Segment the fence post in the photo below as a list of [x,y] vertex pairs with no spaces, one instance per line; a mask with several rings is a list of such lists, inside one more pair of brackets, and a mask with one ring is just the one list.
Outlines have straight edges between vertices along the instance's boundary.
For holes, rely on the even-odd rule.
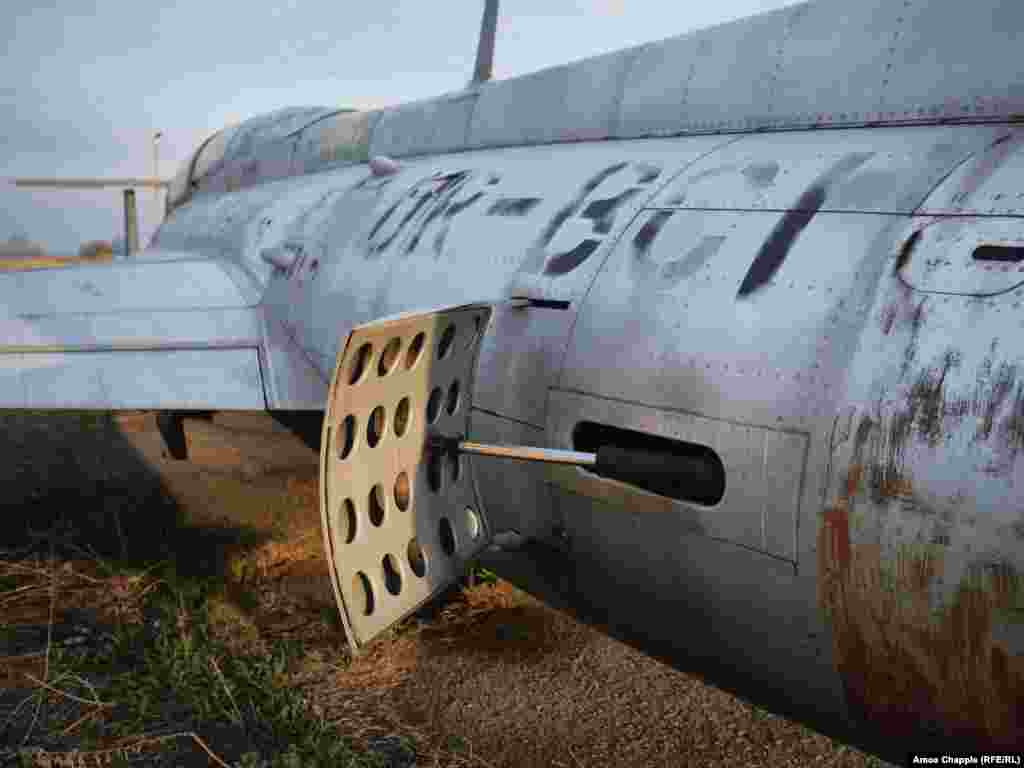
[[123,191],[124,199],[124,216],[125,238],[125,247],[127,256],[132,256],[136,254],[138,250],[138,225],[136,208],[135,193],[134,189],[126,189]]

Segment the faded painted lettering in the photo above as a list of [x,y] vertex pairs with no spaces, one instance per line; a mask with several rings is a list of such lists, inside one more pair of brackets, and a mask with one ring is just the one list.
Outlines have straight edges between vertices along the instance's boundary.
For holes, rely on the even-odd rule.
[[793,208],[785,212],[758,252],[738,290],[737,298],[747,297],[768,282],[779,269],[802,232],[811,222],[826,200],[830,187],[845,178],[872,157],[874,153],[855,152],[848,153],[817,179],[800,197]]
[[[569,273],[584,263],[603,244],[603,236],[610,233],[622,207],[639,194],[660,176],[660,169],[649,164],[621,162],[606,167],[584,182],[573,199],[554,213],[529,251],[521,269],[525,273],[541,273],[552,276],[559,276]],[[584,237],[569,235],[564,247],[552,246],[556,238],[565,232],[565,224],[575,217],[591,222],[591,232]],[[632,179],[618,193],[598,197],[600,189],[618,175],[632,172]]]
[[518,217],[525,216],[541,202],[541,198],[535,197],[503,197],[494,202],[486,211],[486,215],[491,216],[497,216]]
[[720,235],[706,235],[682,257],[660,263],[651,258],[651,249],[662,228],[676,212],[669,210],[661,210],[651,214],[634,236],[632,242],[632,257],[630,261],[630,273],[634,282],[658,290],[667,290],[698,271],[720,250],[727,237]]

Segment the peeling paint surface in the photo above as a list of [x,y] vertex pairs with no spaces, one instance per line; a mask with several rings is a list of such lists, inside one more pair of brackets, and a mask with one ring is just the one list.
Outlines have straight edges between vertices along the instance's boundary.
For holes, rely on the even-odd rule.
[[[924,144],[902,160],[891,157],[905,135],[815,138],[822,151],[786,158],[780,137],[655,143],[533,152],[507,150],[404,161],[400,172],[382,181],[355,167],[249,188],[223,198],[204,198],[180,209],[160,237],[219,253],[225,247],[249,254],[293,243],[302,249],[291,272],[264,276],[267,303],[282,321],[267,378],[268,396],[279,402],[314,389],[279,361],[298,356],[329,369],[340,327],[422,305],[426,285],[435,304],[522,295],[566,301],[566,312],[498,310],[480,349],[479,406],[524,424],[543,426],[550,389],[603,399],[613,415],[623,400],[708,421],[708,441],[730,434],[730,510],[770,504],[758,519],[710,511],[704,530],[776,562],[786,561],[810,573],[821,596],[801,604],[828,617],[834,680],[842,680],[847,708],[875,727],[878,719],[909,730],[909,713],[924,710],[940,730],[968,734],[1016,732],[1009,703],[967,723],[951,719],[955,709],[974,705],[954,697],[951,679],[975,679],[993,701],[1010,684],[1024,636],[1012,619],[1024,517],[1011,504],[1024,432],[1024,382],[1008,323],[1016,288],[994,298],[918,291],[903,279],[922,263],[938,276],[974,224],[887,213],[848,215],[843,209],[895,184],[885,165],[922,161],[931,169],[910,171],[905,189],[884,199],[895,205],[958,162],[981,140],[974,130],[923,130]],[[800,468],[763,469],[801,451],[777,452],[751,437],[758,434],[807,435],[807,453],[814,457],[822,423],[845,404],[856,408],[831,464],[831,491],[809,503],[806,487],[819,494],[823,480],[817,473],[794,487]],[[971,653],[997,660],[983,672],[943,653],[963,622],[990,621]],[[907,653],[926,671],[884,690],[886,664],[911,669]],[[907,686],[924,688],[943,705],[905,704]],[[921,594],[870,586],[891,583],[889,571]],[[762,208],[783,200],[780,210],[727,210],[739,200]],[[800,494],[803,522],[780,498]],[[1007,221],[999,233],[979,221],[1007,242],[1017,235]],[[925,605],[932,639],[919,639]],[[1008,273],[981,270],[989,286]],[[748,281],[756,285],[741,303],[734,299]],[[983,607],[971,589],[995,596]],[[675,578],[667,559],[658,577]],[[724,574],[708,572],[709,591]],[[546,176],[557,159],[561,172]]]
[[1015,259],[1017,250],[1024,241],[1024,229],[1019,218],[998,216],[965,216],[945,217],[917,216],[913,218],[914,232],[908,240],[905,253],[897,262],[895,271],[908,286],[929,294],[951,294],[981,296],[995,296],[1009,292],[1024,284],[1024,264]]
[[1024,653],[1009,651],[999,639],[1002,626],[1022,620],[1022,586],[1017,570],[1002,562],[976,568],[956,585],[953,597],[939,606],[930,595],[935,582],[943,578],[944,562],[941,545],[907,544],[893,556],[852,528],[851,515],[862,514],[847,500],[825,509],[818,537],[820,602],[832,625],[836,663],[844,681],[850,713],[881,731],[886,737],[907,740],[929,733],[948,741],[1002,748],[1018,748],[1024,736]]
[[[396,109],[350,114],[298,109],[250,120],[211,143],[195,180],[178,174],[174,201],[200,183],[159,232],[160,246],[233,267],[226,283],[194,284],[178,293],[232,291],[263,304],[235,318],[200,302],[203,316],[173,320],[168,312],[91,318],[76,338],[123,336],[130,321],[157,339],[243,340],[260,346],[242,355],[192,357],[181,391],[213,379],[218,399],[265,391],[268,406],[320,408],[337,343],[354,324],[411,308],[522,296],[557,301],[565,310],[498,308],[481,345],[476,405],[538,436],[571,441],[571,402],[599,403],[598,417],[649,431],[671,431],[716,445],[729,460],[728,503],[717,509],[670,506],[595,479],[526,520],[539,531],[558,519],[579,536],[558,563],[570,572],[590,557],[606,567],[610,583],[632,579],[665,604],[638,609],[627,596],[596,598],[629,615],[639,635],[662,636],[666,606],[691,620],[691,641],[762,677],[748,686],[804,695],[804,713],[845,706],[863,732],[881,733],[899,749],[914,735],[1015,746],[1022,735],[1024,514],[1017,502],[1024,478],[1024,352],[1019,345],[1024,274],[1015,260],[976,257],[977,249],[1022,247],[1024,129],[1007,125],[1024,113],[1019,3],[821,1]],[[112,269],[80,284],[58,280],[67,301],[92,313],[106,302],[153,302]],[[102,395],[117,364],[99,357],[80,374],[46,353],[60,375],[38,379],[39,390],[75,386]],[[374,179],[362,165],[373,146],[402,160],[395,176]],[[50,319],[20,316],[8,328],[36,342],[54,329]],[[297,253],[292,269],[274,272],[259,256],[270,247]],[[543,484],[531,487],[538,499],[557,497]],[[5,279],[16,303],[19,282]]]
[[[575,269],[594,253],[604,240],[592,235],[607,235],[612,229],[623,207],[635,198],[644,194],[647,187],[660,177],[661,168],[648,163],[617,162],[600,170],[582,184],[574,198],[558,209],[550,219],[533,245],[521,269],[527,273],[540,272],[545,275],[561,276]],[[580,227],[572,225],[576,222],[589,222],[591,231],[580,237]]]
[[882,131],[844,130],[814,133],[786,133],[748,134],[701,161],[663,188],[653,207],[716,208],[787,211],[810,207],[810,190],[818,185],[824,194],[816,210],[836,212],[849,211],[912,214],[934,188],[976,152],[981,151],[1006,129],[976,126],[967,130],[948,128],[889,129]]
[[889,738],[907,739],[931,733],[951,743],[1015,748],[1024,742],[1024,545],[1024,512],[1015,501],[1024,478],[1020,452],[1023,351],[1006,325],[1018,297],[1009,293],[993,298],[916,291],[900,279],[918,260],[956,249],[970,220],[910,222],[911,229],[927,225],[908,257],[897,245],[892,257],[898,269],[885,278],[871,309],[877,321],[867,325],[847,384],[847,402],[858,408],[854,436],[833,444],[829,477],[817,534],[819,604],[831,625],[835,662],[843,680],[851,713]]
[[[308,256],[287,285],[271,283],[271,303],[289,314],[290,339],[323,371],[336,353],[338,323],[356,323],[423,305],[425,285],[436,303],[520,295],[569,303],[585,289],[617,235],[666,177],[674,176],[687,162],[723,143],[719,138],[701,138],[685,144],[661,140],[619,154],[604,146],[557,147],[543,153],[519,149],[473,153],[456,159],[443,156],[402,162],[400,171],[382,182],[368,175],[364,167],[341,168],[287,183],[297,185],[278,205],[270,198],[252,201],[246,211],[245,248],[255,253],[286,240],[303,243]],[[500,360],[489,379],[492,349],[485,340],[478,396],[497,410],[495,402],[510,402],[514,413],[535,424],[542,419],[533,409],[543,405],[543,371],[550,369],[572,318],[572,309],[553,327],[531,312],[526,329],[516,330],[502,317],[495,317],[505,333]],[[175,213],[183,222],[190,217],[187,206]],[[238,193],[247,201],[258,187]],[[552,177],[547,173],[555,162],[561,170]],[[510,375],[523,380],[516,386],[508,385]],[[662,158],[671,156],[674,166],[667,166]]]

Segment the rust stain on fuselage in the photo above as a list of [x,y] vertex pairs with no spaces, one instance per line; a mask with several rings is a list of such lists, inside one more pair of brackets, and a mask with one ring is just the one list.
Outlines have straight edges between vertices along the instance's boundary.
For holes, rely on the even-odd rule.
[[940,366],[921,370],[911,387],[906,402],[907,434],[900,436],[905,440],[909,435],[909,430],[916,427],[916,435],[933,447],[944,437],[945,418],[949,415],[946,407],[946,381],[951,371],[960,368],[962,356],[955,350],[948,350],[942,355]]
[[[960,584],[952,602],[936,611],[929,602],[929,587],[943,572],[943,559],[939,548],[906,548],[889,567],[883,562],[879,544],[851,542],[849,498],[842,498],[824,510],[817,540],[819,603],[832,625],[834,660],[842,681],[851,715],[872,725],[882,735],[911,744],[933,732],[947,743],[982,745],[991,748],[1012,748],[1024,743],[1024,655],[1010,655],[992,635],[994,615],[1018,602],[1022,587],[1019,575],[1008,565],[977,574]],[[860,477],[859,468],[851,467],[847,478]]]
[[976,440],[987,440],[992,433],[996,414],[1000,411],[1016,382],[1017,369],[1015,364],[1001,363],[989,385],[979,385],[975,400],[978,409],[981,413],[976,433]]
[[[958,388],[949,386],[950,375],[961,367],[962,356],[961,351],[949,348],[931,365],[917,371],[903,397],[887,420],[888,425],[885,450],[875,454],[886,453],[885,470],[888,475],[899,474],[898,461],[907,442],[912,437],[933,448],[950,438],[969,417],[975,420],[969,441],[975,445],[986,441],[997,452],[997,461],[989,467],[989,474],[1004,474],[1009,471],[1024,446],[1024,383],[1020,382],[1017,362],[995,362],[997,347],[994,343],[975,371],[975,382],[972,388]],[[914,349],[913,355],[906,352],[901,370],[901,379],[916,357],[916,334],[912,333],[908,349]],[[875,471],[869,459],[865,466],[868,471]]]
[[1024,446],[1024,384],[1018,384],[1012,401],[1005,416],[999,426],[999,436],[1011,459],[1014,459]]
[[[905,450],[912,439],[934,448],[945,439],[948,430],[963,418],[956,412],[956,398],[950,399],[946,393],[946,382],[950,372],[961,367],[960,353],[951,349],[946,351],[935,366],[920,370],[899,404],[884,420],[880,414],[873,419],[865,414],[858,425],[848,477],[856,474],[858,481],[863,474],[874,504],[888,498],[903,496],[907,493],[904,465]],[[849,487],[844,498],[851,498],[855,493],[855,488]]]
[[[1024,527],[1008,510],[992,511],[993,495],[980,489],[992,474],[1005,475],[1012,483],[1015,459],[1024,444],[1024,387],[1018,360],[1001,352],[997,338],[969,369],[963,364],[966,351],[950,345],[927,362],[918,359],[916,336],[929,324],[934,305],[910,300],[909,290],[882,307],[881,332],[893,339],[897,357],[880,387],[877,404],[862,411],[854,433],[836,460],[817,535],[818,601],[831,626],[834,658],[851,715],[882,736],[915,746],[934,736],[944,749],[1013,748],[1024,742],[1024,580],[1016,531]],[[948,463],[950,479],[963,477],[960,490],[948,496],[950,485],[923,483]],[[976,500],[970,502],[972,480],[980,485]]]
[[911,310],[907,313],[911,332],[907,345],[904,350],[904,357],[901,369],[900,378],[904,378],[912,365],[916,361],[919,348],[919,339],[921,330],[924,324],[925,316],[925,305],[929,297],[925,297]]

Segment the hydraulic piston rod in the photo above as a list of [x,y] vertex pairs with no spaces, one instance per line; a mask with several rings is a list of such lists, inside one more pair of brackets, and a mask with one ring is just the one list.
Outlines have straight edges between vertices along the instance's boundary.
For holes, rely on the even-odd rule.
[[451,453],[464,453],[488,457],[584,467],[601,476],[635,485],[650,492],[678,499],[693,498],[695,490],[718,486],[722,481],[713,463],[699,456],[681,456],[676,454],[608,444],[602,446],[594,453],[523,446],[493,445],[463,440],[456,437],[435,436],[427,439],[430,449]]

